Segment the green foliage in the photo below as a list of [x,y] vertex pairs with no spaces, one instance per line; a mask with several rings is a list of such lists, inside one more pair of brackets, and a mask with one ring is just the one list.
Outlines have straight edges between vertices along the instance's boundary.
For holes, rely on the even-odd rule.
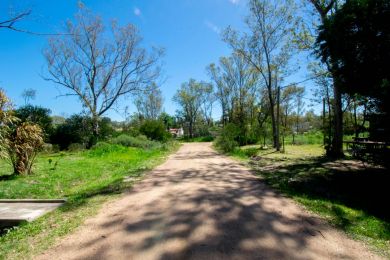
[[49,109],[38,106],[26,105],[15,110],[15,116],[19,118],[22,122],[29,122],[40,126],[44,132],[45,136],[45,141],[47,141],[49,136],[52,134],[53,130],[52,122],[52,118],[50,116],[51,111]]
[[207,100],[212,93],[212,84],[201,81],[199,82],[194,79],[190,79],[188,82],[184,82],[178,90],[172,100],[179,105],[181,109],[177,112],[183,119],[186,124],[186,128],[188,129],[188,134],[191,139],[195,136],[195,130],[197,120],[201,114],[202,110],[202,105],[211,102]]
[[11,162],[15,174],[31,174],[33,165],[36,157],[38,153],[42,147],[44,143],[43,138],[43,132],[41,128],[37,125],[29,123],[22,123],[13,130],[8,136],[5,141],[7,146],[6,150],[7,154],[7,159]]
[[12,108],[12,103],[1,88],[0,90],[0,159],[5,159],[9,161],[13,167],[13,173],[18,174],[28,174],[32,173],[32,168],[37,154],[44,144],[42,128],[38,125],[26,122],[22,122],[16,117],[14,115]]
[[44,143],[42,149],[42,153],[51,154],[51,153],[55,153],[59,152],[59,147],[58,145],[54,145],[49,143]]
[[71,143],[67,148],[68,151],[72,152],[76,152],[81,151],[85,149],[85,145],[78,143]]
[[105,142],[98,142],[97,144],[93,146],[89,153],[90,156],[95,156],[99,157],[100,156],[104,156],[111,153],[123,153],[128,151],[128,149],[124,146],[116,144],[112,144]]
[[5,158],[7,158],[7,139],[10,134],[12,130],[11,126],[17,122],[17,118],[14,116],[13,111],[13,105],[11,101],[6,95],[4,91],[0,88],[0,159]]
[[[58,125],[50,139],[51,139],[51,143],[59,145],[61,150],[67,149],[71,143],[76,143],[81,144],[87,148],[91,147],[96,141],[93,134],[93,130],[92,119],[86,116],[76,114],[65,120],[65,124]],[[98,140],[104,140],[108,138],[114,131],[111,125],[111,122],[109,118],[102,118],[99,122],[99,133]]]
[[161,144],[160,143],[156,141],[148,140],[146,136],[140,135],[136,137],[131,136],[124,134],[123,134],[111,139],[111,143],[114,144],[121,145],[127,147],[135,147],[148,149],[157,148],[161,146]]
[[162,141],[166,141],[171,137],[170,133],[166,131],[164,124],[161,121],[157,120],[145,120],[141,125],[139,130],[141,134],[142,134],[153,140]]
[[[388,190],[389,176],[386,169],[368,165],[352,160],[330,160],[324,157],[324,149],[319,145],[288,145],[284,153],[277,152],[273,149],[261,150],[253,146],[243,147],[234,151],[233,155],[245,161],[271,186],[296,200],[310,210],[316,212],[353,237],[366,241],[388,256],[390,256],[388,244],[390,240],[390,231],[389,212],[383,203],[383,199],[388,197]],[[255,160],[250,160],[252,150],[257,151]]]
[[327,18],[321,27],[317,40],[317,51],[324,61],[331,65],[337,81],[341,86],[343,91],[350,94],[358,94],[371,97],[380,101],[378,105],[380,109],[388,113],[390,110],[389,100],[390,90],[390,43],[389,39],[390,35],[390,2],[387,0],[351,0],[344,3],[335,13]]
[[215,143],[216,147],[224,152],[231,152],[235,150],[238,146],[239,145],[237,141],[236,140],[239,135],[240,131],[240,129],[235,125],[231,123],[229,123],[222,129],[220,135],[216,138]]
[[285,144],[288,145],[293,144],[297,145],[314,144],[323,144],[323,133],[319,131],[312,131],[301,134],[298,134],[294,136],[294,143],[292,135],[289,135],[285,137]]
[[[160,162],[168,152],[159,149],[147,150],[140,148],[129,148],[111,144],[115,149],[105,147],[96,148],[94,155],[93,150],[76,153],[63,152],[59,154],[43,155],[38,156],[34,175],[26,176],[17,176],[11,179],[3,179],[0,183],[0,199],[45,198],[67,198],[67,203],[62,207],[30,223],[24,224],[0,236],[0,259],[28,259],[52,246],[58,239],[73,231],[78,227],[89,217],[93,216],[106,201],[114,199],[124,190],[131,188],[135,182],[123,182],[123,178],[128,177],[137,180],[142,175],[144,171],[150,169]],[[8,175],[11,169],[5,162],[0,160],[0,176]],[[102,150],[106,151],[102,157]],[[112,150],[107,153],[107,149]],[[120,151],[116,150],[119,146]]]
[[178,128],[180,127],[177,123],[175,117],[171,116],[165,112],[162,112],[159,117],[158,120],[162,121],[166,129],[174,128]]
[[214,137],[210,135],[207,136],[195,137],[194,138],[184,137],[182,140],[186,142],[210,142],[214,141]]

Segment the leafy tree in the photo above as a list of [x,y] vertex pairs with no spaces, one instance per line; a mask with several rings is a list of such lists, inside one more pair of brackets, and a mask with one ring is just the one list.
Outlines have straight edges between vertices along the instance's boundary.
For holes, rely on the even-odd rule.
[[234,51],[244,56],[248,63],[250,63],[260,75],[262,81],[266,87],[269,101],[269,106],[272,124],[273,144],[276,149],[280,151],[279,123],[280,125],[280,84],[284,75],[287,71],[287,66],[292,53],[291,38],[295,29],[296,23],[293,15],[294,5],[292,1],[287,1],[251,0],[249,3],[250,15],[247,17],[246,22],[249,28],[249,33],[245,33],[240,37],[234,30],[228,29],[225,33],[225,41],[232,47]]
[[167,130],[171,128],[178,128],[179,126],[175,117],[172,116],[165,112],[162,112],[159,117],[158,120],[162,122]]
[[[332,79],[332,96],[333,94],[332,106],[333,114],[330,113],[331,110],[329,108],[329,116],[333,118],[329,121],[329,136],[332,135],[327,146],[327,154],[333,157],[343,157],[343,121],[342,98],[342,93],[340,85],[336,78],[335,72],[337,71],[338,64],[328,61],[324,63],[326,65],[326,69],[329,73],[328,77]],[[340,0],[308,0],[312,5],[318,15],[320,22],[320,26],[323,25],[329,16],[338,9],[339,4]],[[315,44],[311,44],[310,47],[311,49],[315,48]]]
[[[293,135],[293,144],[294,142],[294,136],[295,136],[294,132],[299,133],[299,127],[300,117],[303,111],[303,102],[302,100],[304,91],[304,87],[299,87],[295,85],[290,85],[283,89],[283,91],[281,94],[281,105],[283,113],[282,120],[283,130],[284,136],[289,130]],[[295,116],[295,120],[291,120],[291,116],[294,109],[296,109]],[[294,123],[295,125],[295,132],[293,128]]]
[[38,106],[26,105],[15,110],[15,116],[19,118],[22,122],[28,122],[39,125],[42,129],[47,137],[51,135],[53,131],[52,119],[50,116],[51,111],[49,109]]
[[205,90],[208,86],[208,83],[202,82],[198,82],[194,79],[190,79],[189,81],[182,84],[180,89],[178,89],[172,100],[181,106],[181,113],[186,123],[188,123],[189,137],[192,138],[194,137],[194,129],[196,120],[200,112],[204,94]]
[[207,84],[204,84],[202,99],[201,106],[201,111],[204,119],[209,127],[212,125],[213,120],[212,115],[213,109],[213,105],[215,101],[215,97],[214,92],[213,85],[209,83],[205,83]]
[[110,32],[107,31],[101,18],[90,13],[85,7],[81,6],[74,22],[68,21],[66,28],[66,35],[50,38],[48,46],[43,52],[47,62],[48,75],[45,79],[63,87],[69,91],[66,95],[72,95],[78,97],[81,103],[91,116],[93,125],[92,132],[96,139],[99,134],[99,118],[114,106],[121,97],[126,97],[144,89],[159,77],[160,71],[159,60],[164,51],[155,48],[152,53],[141,47],[141,38],[136,27],[131,24],[121,27],[114,22],[110,25]]
[[224,152],[231,152],[235,150],[237,148],[239,144],[237,140],[239,137],[240,133],[240,129],[236,125],[232,123],[228,123],[221,131],[220,135],[217,138],[215,143],[217,147],[223,151]]
[[317,42],[318,52],[321,56],[324,62],[338,65],[333,67],[336,81],[340,86],[342,92],[352,95],[357,94],[375,99],[378,107],[381,111],[388,113],[390,109],[389,101],[390,73],[390,30],[389,26],[390,22],[390,2],[386,0],[347,0],[333,15],[326,17],[318,35]]
[[220,103],[222,112],[222,116],[221,120],[223,125],[227,124],[229,120],[229,116],[231,113],[231,107],[232,87],[227,76],[226,75],[226,71],[222,70],[228,67],[228,58],[222,57],[220,60],[220,67],[215,64],[211,64],[206,68],[210,76],[216,87],[216,91],[215,96]]
[[98,140],[94,139],[103,140],[113,133],[113,130],[111,126],[111,120],[108,118],[103,118],[99,119],[99,123],[100,129],[99,134],[96,138],[93,134],[93,123],[91,118],[83,115],[76,114],[66,119],[64,124],[58,125],[54,131],[50,138],[51,143],[59,145],[61,150],[68,148],[70,144],[78,143],[82,145],[87,148],[89,148]]
[[162,141],[166,141],[170,137],[170,133],[167,132],[164,125],[161,121],[157,120],[146,120],[141,124],[139,132],[144,135],[153,140]]

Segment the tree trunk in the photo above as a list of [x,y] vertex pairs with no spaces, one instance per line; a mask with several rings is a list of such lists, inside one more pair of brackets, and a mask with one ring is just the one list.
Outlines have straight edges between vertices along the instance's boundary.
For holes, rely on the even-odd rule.
[[355,138],[358,138],[359,136],[359,128],[357,120],[357,109],[356,100],[355,98],[353,105],[353,112],[354,124]]
[[280,151],[280,88],[278,85],[277,94],[277,100],[276,123],[276,150],[279,151]]
[[279,151],[278,149],[280,149],[278,132],[277,125],[277,119],[275,113],[275,107],[274,100],[272,96],[272,90],[270,89],[269,88],[268,93],[270,104],[270,111],[271,117],[272,131],[273,143],[273,147]]
[[99,133],[99,120],[98,116],[94,115],[92,117],[93,134],[96,138],[98,137]]
[[189,126],[189,134],[190,138],[193,138],[193,123],[190,119]]
[[330,150],[330,154],[331,156],[336,158],[340,158],[344,156],[343,151],[343,118],[342,103],[341,92],[337,82],[337,80],[335,80],[333,85],[334,95],[334,102],[333,106],[334,110],[333,131],[334,129],[333,136],[332,145]]
[[99,134],[99,117],[97,115],[93,115],[92,118],[92,137],[90,139],[88,145],[87,143],[88,148],[89,148],[96,144],[98,140]]

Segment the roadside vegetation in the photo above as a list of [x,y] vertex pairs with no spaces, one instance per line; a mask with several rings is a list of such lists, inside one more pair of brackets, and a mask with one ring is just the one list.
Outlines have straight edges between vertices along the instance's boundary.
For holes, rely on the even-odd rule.
[[[4,90],[0,89],[0,198],[68,198],[65,206],[37,220],[3,232],[0,236],[0,258],[22,258],[45,249],[59,237],[73,230],[87,217],[96,213],[102,203],[118,195],[178,145],[171,138],[192,142],[213,141],[218,150],[247,162],[271,186],[294,199],[353,237],[365,241],[386,256],[390,257],[390,218],[387,204],[389,179],[388,166],[390,134],[389,127],[390,47],[389,42],[390,6],[387,0],[305,0],[302,6],[292,0],[249,0],[244,29],[240,31],[230,26],[219,33],[231,52],[205,67],[210,81],[190,78],[179,86],[172,100],[177,106],[176,115],[163,112],[164,99],[159,82],[163,82],[163,48],[146,48],[139,31],[134,24],[105,26],[105,22],[80,2],[77,14],[67,22],[63,32],[50,38],[43,52],[46,63],[44,79],[62,89],[64,96],[75,96],[83,108],[83,112],[65,117],[52,115],[50,109],[29,104],[36,96],[35,89],[26,89],[22,94],[25,104],[14,105]],[[23,33],[35,33],[19,28],[19,22],[30,15],[31,10],[25,10],[0,22],[0,29],[8,29]],[[376,160],[364,161],[353,159],[345,143],[348,139],[356,144],[353,154],[363,154]],[[109,110],[123,109],[125,120],[117,123],[106,116]],[[215,119],[214,107],[219,105],[220,117]],[[130,98],[137,111],[128,111]],[[300,78],[295,83],[290,78]]]
[[137,180],[141,179],[144,173],[158,164],[170,153],[179,146],[174,142],[161,143],[148,140],[144,137],[136,138],[126,137],[132,141],[137,140],[136,144],[129,142],[123,142],[124,135],[106,142],[97,144],[89,150],[69,151],[41,154],[39,155],[32,175],[21,176],[9,175],[12,170],[11,166],[0,160],[0,199],[43,198],[67,198],[65,205],[31,223],[25,223],[17,227],[2,231],[0,238],[0,259],[15,259],[28,258],[52,245],[58,238],[71,232],[88,217],[96,213],[103,203],[116,197],[130,188]]
[[315,134],[299,137],[303,144],[298,145],[286,144],[284,152],[278,152],[270,146],[266,147],[260,144],[244,146],[235,149],[228,154],[243,162],[255,171],[267,184],[296,201],[310,211],[318,214],[325,219],[332,225],[344,231],[351,237],[365,242],[375,251],[386,257],[390,257],[390,217],[388,209],[384,204],[384,199],[390,196],[387,186],[390,180],[390,176],[384,167],[353,159],[348,153],[346,158],[336,160],[325,156],[325,152],[322,144],[311,142],[316,138]]

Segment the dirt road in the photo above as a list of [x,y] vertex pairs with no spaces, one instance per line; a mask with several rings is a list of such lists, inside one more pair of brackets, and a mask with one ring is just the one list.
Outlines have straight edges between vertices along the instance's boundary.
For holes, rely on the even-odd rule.
[[244,167],[232,160],[213,151],[209,144],[203,143],[185,144],[163,164],[152,171],[127,194],[120,199],[105,205],[98,215],[89,220],[73,234],[65,238],[52,249],[37,258],[39,259],[211,259],[372,259],[379,258],[372,254],[360,243],[351,240],[293,202],[268,188]]

